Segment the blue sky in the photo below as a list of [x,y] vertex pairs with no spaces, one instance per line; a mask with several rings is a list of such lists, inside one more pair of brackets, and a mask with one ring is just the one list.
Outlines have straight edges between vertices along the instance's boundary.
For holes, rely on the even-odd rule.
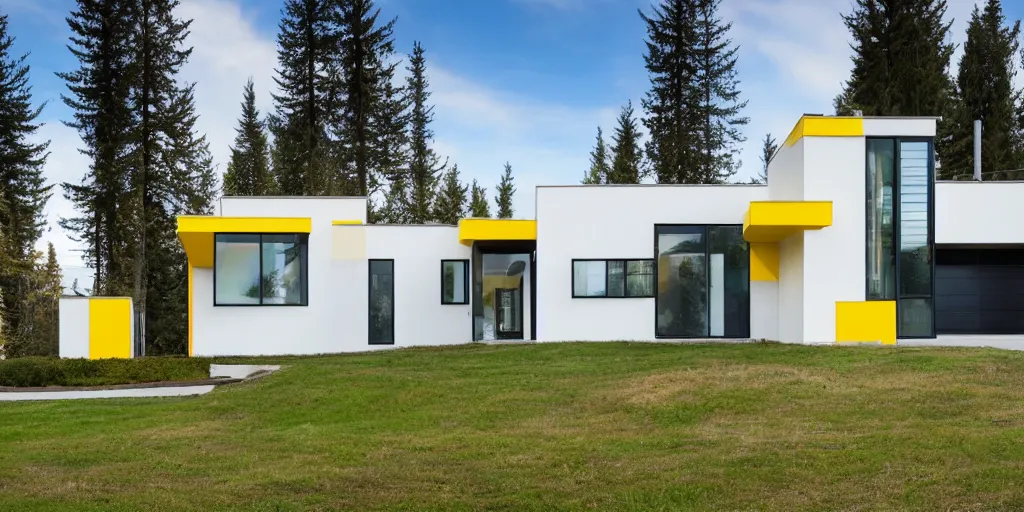
[[[457,163],[466,181],[475,178],[492,192],[505,160],[512,164],[518,188],[515,204],[516,217],[532,218],[534,206],[533,186],[578,183],[587,167],[597,125],[610,134],[619,108],[631,99],[638,111],[648,83],[642,60],[644,28],[636,9],[649,9],[648,0],[377,0],[384,18],[398,17],[395,33],[397,51],[406,55],[418,39],[426,49],[435,111],[436,151]],[[741,147],[742,167],[735,179],[743,181],[757,172],[759,141],[768,132],[783,140],[801,113],[831,113],[831,102],[850,69],[848,35],[839,15],[850,11],[852,0],[723,0],[721,15],[735,24],[730,36],[739,47],[739,77],[750,123],[744,131],[748,140]],[[275,38],[282,0],[182,0],[178,16],[195,19],[189,41],[196,49],[181,78],[196,82],[200,129],[206,133],[220,171],[226,164],[237,118],[242,87],[248,76],[254,77],[261,111],[269,111],[273,72],[276,62]],[[66,48],[68,31],[64,18],[74,6],[74,0],[0,0],[0,11],[9,15],[17,54],[28,52],[35,102],[46,102],[40,138],[53,140],[46,172],[51,182],[78,181],[87,168],[76,132],[61,125],[71,115],[59,98],[66,88],[53,72],[73,70],[77,65]],[[87,276],[75,246],[56,225],[56,219],[73,213],[58,192],[47,207],[52,228],[41,243],[54,241],[68,278]],[[965,24],[975,0],[949,0],[948,17],[953,20],[953,43],[963,43]],[[1005,2],[1009,17],[1020,17],[1024,7]]]

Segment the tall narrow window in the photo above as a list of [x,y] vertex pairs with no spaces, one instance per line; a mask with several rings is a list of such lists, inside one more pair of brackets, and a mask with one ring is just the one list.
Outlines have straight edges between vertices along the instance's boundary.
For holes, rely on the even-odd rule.
[[394,260],[369,260],[369,319],[368,340],[370,344],[394,344]]
[[707,248],[705,228],[701,226],[658,226],[656,241],[657,272],[656,335],[660,337],[708,337],[708,299],[706,258]]
[[709,335],[715,337],[741,338],[749,336],[749,248],[742,235],[742,226],[708,226],[709,276]]
[[868,139],[867,144],[867,188],[866,199],[867,229],[867,300],[896,300],[896,264],[893,201],[895,152],[895,139]]
[[932,266],[931,205],[930,195],[931,189],[931,144],[925,141],[900,141],[899,150],[900,173],[899,178],[899,294],[900,300],[897,307],[899,316],[898,333],[905,337],[929,337],[933,335],[932,294]]

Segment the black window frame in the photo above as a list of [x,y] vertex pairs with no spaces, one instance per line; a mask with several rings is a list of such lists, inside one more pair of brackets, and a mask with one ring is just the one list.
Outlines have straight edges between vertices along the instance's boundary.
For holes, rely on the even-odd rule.
[[[935,236],[935,167],[936,159],[935,138],[926,136],[870,136],[864,140],[894,140],[893,199],[893,243],[895,254],[895,298],[869,298],[870,281],[867,272],[867,259],[871,257],[867,242],[869,228],[867,212],[865,210],[865,270],[864,285],[866,301],[896,301],[896,319],[897,339],[932,339],[936,337],[935,300],[935,273],[936,259]],[[902,294],[901,289],[901,259],[900,255],[901,245],[902,214],[901,201],[902,177],[901,142],[923,142],[928,144],[929,155],[927,172],[928,176],[928,236],[927,243],[931,275],[930,284],[930,295],[916,294]],[[917,336],[900,335],[901,302],[905,300],[929,300],[931,305],[931,335]],[[868,174],[867,144],[865,143],[864,153],[865,157],[865,182]]]
[[[395,317],[396,309],[395,305],[396,299],[395,292],[396,288],[395,283],[395,259],[382,258],[367,259],[367,341],[368,345],[394,345],[396,336],[395,327]],[[372,295],[373,291],[372,282],[372,267],[374,262],[391,262],[391,313],[390,317],[391,321],[391,342],[374,341],[370,339],[370,335],[372,327]]]
[[[470,305],[470,259],[442,259],[440,265],[440,305]],[[462,302],[447,302],[445,299],[445,276],[444,271],[446,263],[463,263],[463,278],[464,298]]]
[[[622,299],[645,298],[652,298],[656,296],[656,260],[649,258],[575,258],[571,260],[571,294],[573,299]],[[575,291],[575,266],[576,262],[605,262],[605,295],[577,295]],[[652,271],[651,275],[652,283],[652,294],[644,295],[630,295],[626,284],[627,272],[629,262],[650,262],[652,266]],[[623,266],[623,295],[619,296],[608,296],[609,274],[610,262],[622,262]]]
[[[216,232],[214,236],[213,275],[213,307],[309,307],[309,288],[308,241],[309,233],[273,233],[251,232]],[[259,262],[258,295],[259,303],[253,304],[247,304],[217,303],[217,237],[221,235],[240,235],[259,236]],[[300,303],[264,303],[262,287],[263,263],[263,236],[298,236],[300,251],[300,261],[301,299]]]

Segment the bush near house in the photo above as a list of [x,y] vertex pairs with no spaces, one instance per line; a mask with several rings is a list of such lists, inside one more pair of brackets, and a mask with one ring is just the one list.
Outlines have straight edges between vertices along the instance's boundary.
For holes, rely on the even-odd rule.
[[197,380],[209,378],[209,360],[179,357],[152,357],[133,359],[106,359],[96,360],[74,359],[62,359],[46,357],[27,357],[0,361],[0,387],[88,386],[100,386],[152,382]]

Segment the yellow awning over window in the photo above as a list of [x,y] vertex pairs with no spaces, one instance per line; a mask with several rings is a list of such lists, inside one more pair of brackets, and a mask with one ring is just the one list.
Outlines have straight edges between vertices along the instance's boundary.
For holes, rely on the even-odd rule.
[[530,240],[536,240],[537,227],[536,220],[467,218],[459,221],[459,242],[465,245],[471,245],[476,241]]
[[192,267],[212,267],[214,259],[214,233],[311,233],[312,222],[310,218],[231,217],[213,216],[178,216],[177,221],[177,233]]
[[800,231],[821,229],[832,225],[832,201],[757,201],[751,203],[744,219],[743,238],[749,242],[776,242]]

